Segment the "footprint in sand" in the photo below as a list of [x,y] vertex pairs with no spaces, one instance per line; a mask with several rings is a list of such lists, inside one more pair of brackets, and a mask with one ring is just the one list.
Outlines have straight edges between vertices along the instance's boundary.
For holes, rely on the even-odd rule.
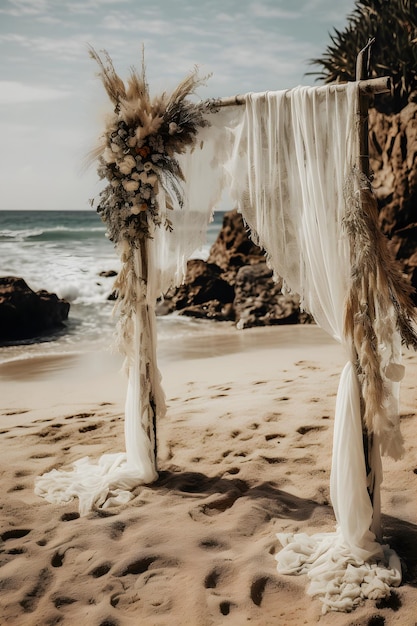
[[220,541],[216,538],[208,538],[200,541],[199,546],[201,549],[208,550],[216,550],[220,551],[227,550],[229,549],[229,545],[224,543]]
[[36,608],[41,598],[44,596],[47,589],[52,582],[53,577],[52,574],[48,568],[43,568],[39,573],[35,585],[25,594],[23,598],[19,603],[22,607],[25,612],[33,612]]
[[7,541],[13,539],[19,539],[26,536],[27,535],[31,532],[31,529],[18,529],[14,528],[4,532],[0,535],[1,540],[3,541]]
[[324,426],[308,425],[306,426],[302,426],[297,429],[297,431],[300,435],[304,435],[310,432],[318,432],[326,429],[326,427]]
[[311,370],[317,370],[320,368],[315,364],[311,362],[302,360],[297,362],[294,364],[302,369]]
[[55,568],[62,567],[65,556],[65,552],[61,554],[58,550],[53,556],[51,560],[51,566]]
[[278,464],[285,463],[289,460],[287,458],[283,457],[273,457],[261,456],[261,458],[270,464]]
[[29,476],[32,472],[30,470],[26,470],[22,469],[15,472],[14,475],[16,478]]
[[89,572],[89,575],[93,577],[94,578],[99,578],[105,575],[110,571],[112,567],[112,563],[108,562],[105,562],[95,568]]
[[79,428],[78,431],[82,434],[88,432],[93,431],[102,426],[102,423],[92,423],[94,424],[89,424]]
[[147,556],[144,556],[129,562],[125,565],[114,575],[118,577],[124,577],[129,575],[133,575],[137,576],[146,573],[150,568],[155,569],[174,568],[178,567],[182,564],[178,559],[160,556],[158,555],[151,555]]
[[265,589],[266,586],[270,578],[266,576],[262,576],[254,580],[251,585],[250,590],[250,597],[253,603],[257,606],[261,605]]
[[286,437],[286,435],[284,434],[276,433],[273,433],[265,435],[265,440],[269,442],[270,441],[272,441],[276,439],[282,439]]
[[7,490],[7,493],[12,493],[16,491],[21,491],[27,488],[27,485],[23,484],[17,484]]
[[235,604],[229,601],[222,601],[219,606],[220,613],[225,616],[229,614],[232,608],[237,606]]
[[125,522],[120,521],[116,521],[110,524],[109,533],[111,539],[115,540],[119,540],[122,536],[125,530],[126,526]]
[[229,468],[225,471],[225,475],[229,474],[230,475],[235,475],[239,473],[240,472],[240,468],[236,467],[231,467],[233,468]]
[[65,596],[61,596],[60,595],[56,596],[51,596],[51,600],[56,608],[59,609],[74,603],[78,601],[77,600],[73,598]]
[[69,512],[62,515],[61,517],[61,521],[71,521],[80,518],[80,514],[76,511],[72,511],[74,512]]
[[70,437],[72,433],[68,432],[61,432],[60,428],[61,429],[64,425],[60,423],[55,423],[57,424],[52,424],[40,430],[36,434],[37,436],[43,439],[50,441],[54,443]]
[[82,413],[66,416],[68,417],[65,417],[66,420],[75,419],[85,419],[93,416],[96,414],[93,412],[84,412],[86,413]]
[[271,422],[275,422],[279,420],[279,419],[282,415],[283,414],[278,412],[274,412],[269,414],[268,414],[263,417],[263,421],[267,422],[267,423]]
[[204,586],[206,589],[213,588],[213,589],[217,587],[219,581],[222,575],[222,571],[221,568],[215,568],[207,574],[204,580]]

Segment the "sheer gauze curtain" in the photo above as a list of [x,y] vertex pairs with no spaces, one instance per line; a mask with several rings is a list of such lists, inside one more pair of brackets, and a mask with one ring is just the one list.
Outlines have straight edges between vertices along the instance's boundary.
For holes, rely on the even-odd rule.
[[[360,388],[354,364],[355,357],[351,343],[343,334],[345,300],[350,280],[351,263],[349,240],[343,226],[347,198],[344,191],[352,182],[358,155],[357,101],[358,85],[354,83],[343,86],[314,88],[302,87],[289,91],[247,95],[244,119],[235,126],[233,151],[228,165],[232,195],[255,239],[266,250],[269,263],[277,275],[283,278],[287,288],[300,295],[302,304],[313,316],[318,324],[344,346],[347,362],[341,376],[336,402],[331,480],[331,498],[337,522],[337,532],[309,537],[305,534],[277,536],[285,548],[276,556],[280,573],[307,573],[311,581],[309,592],[322,598],[323,610],[348,610],[362,597],[378,597],[386,594],[388,586],[399,584],[401,577],[398,558],[388,547],[380,545],[370,528],[379,522],[379,485],[381,481],[381,464],[377,435],[372,462],[376,485],[374,508],[368,494],[362,435]],[[396,352],[397,338],[389,338],[385,353]]]

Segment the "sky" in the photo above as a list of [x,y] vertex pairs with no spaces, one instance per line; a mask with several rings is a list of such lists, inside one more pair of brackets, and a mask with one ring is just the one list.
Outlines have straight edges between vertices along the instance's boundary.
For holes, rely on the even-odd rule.
[[97,75],[98,67],[88,54],[89,46],[108,51],[119,75],[126,80],[132,65],[140,69],[144,45],[147,78],[152,95],[171,90],[197,65],[201,76],[212,75],[197,93],[201,99],[316,84],[318,78],[305,74],[319,68],[309,65],[309,60],[324,54],[334,28],[343,29],[354,6],[353,0],[0,0],[0,210],[89,210],[89,200],[97,196],[102,186],[93,167],[86,169],[85,160],[103,129],[103,115],[112,108]]

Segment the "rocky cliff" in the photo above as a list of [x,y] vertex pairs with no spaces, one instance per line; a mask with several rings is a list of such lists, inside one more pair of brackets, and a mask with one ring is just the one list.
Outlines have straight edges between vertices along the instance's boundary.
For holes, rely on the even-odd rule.
[[417,103],[411,102],[398,114],[386,115],[371,108],[369,116],[370,152],[370,164],[373,175],[372,184],[377,198],[380,211],[380,223],[382,231],[387,235],[391,249],[414,286],[417,286]]

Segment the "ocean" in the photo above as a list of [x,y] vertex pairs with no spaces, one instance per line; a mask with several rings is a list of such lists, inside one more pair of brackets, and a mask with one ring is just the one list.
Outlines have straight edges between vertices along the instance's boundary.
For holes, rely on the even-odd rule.
[[[69,317],[64,329],[35,340],[0,347],[0,362],[36,355],[99,349],[111,346],[116,321],[112,315],[114,303],[107,299],[113,288],[114,277],[106,277],[99,274],[112,270],[118,271],[120,264],[113,244],[105,237],[105,226],[95,211],[12,211],[2,210],[0,214],[0,276],[21,276],[34,291],[45,289],[71,302]],[[196,333],[201,329],[214,328],[215,323],[178,316],[178,314],[158,318],[158,340],[162,341],[174,335]],[[209,250],[220,230],[224,213],[218,210],[208,228],[206,245],[192,255],[196,258],[206,258]]]

